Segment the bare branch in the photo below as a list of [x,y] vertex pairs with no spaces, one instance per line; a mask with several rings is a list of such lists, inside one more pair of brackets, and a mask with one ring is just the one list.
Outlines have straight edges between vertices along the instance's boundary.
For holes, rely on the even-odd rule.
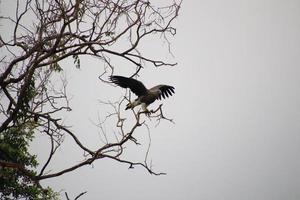
[[[104,66],[98,78],[105,84],[109,84],[106,77],[120,68],[115,62],[116,58],[120,59],[129,66],[128,73],[132,76],[138,76],[147,64],[155,67],[172,66],[178,64],[144,55],[140,44],[147,38],[158,35],[159,41],[167,42],[169,54],[171,53],[169,38],[176,34],[176,30],[172,25],[179,12],[181,2],[170,1],[168,6],[155,5],[148,1],[136,0],[132,1],[114,0],[65,0],[28,0],[22,1],[16,0],[14,11],[7,16],[0,16],[1,23],[6,23],[11,36],[0,35],[0,47],[3,54],[0,59],[0,100],[0,138],[8,135],[11,131],[24,130],[24,140],[27,142],[38,134],[46,135],[49,141],[49,151],[45,162],[41,164],[39,173],[31,173],[31,165],[16,163],[10,160],[0,160],[0,164],[2,168],[14,169],[33,182],[39,185],[40,180],[56,177],[73,171],[81,167],[92,164],[97,160],[105,158],[128,164],[130,168],[137,166],[145,168],[150,174],[159,175],[166,174],[155,172],[147,162],[151,143],[149,120],[156,119],[158,125],[162,119],[174,123],[172,119],[165,117],[161,105],[150,113],[135,111],[123,113],[124,103],[130,99],[130,95],[126,95],[115,102],[99,102],[112,110],[104,116],[104,120],[93,124],[98,127],[98,131],[101,135],[102,146],[93,148],[81,141],[77,130],[71,130],[71,125],[63,123],[63,114],[72,114],[72,109],[69,103],[70,99],[67,88],[67,81],[64,77],[57,81],[57,77],[64,69],[61,64],[63,60],[73,60],[75,67],[80,68],[80,60],[82,56],[89,56],[98,59]],[[51,163],[66,136],[71,138],[74,143],[84,154],[80,162],[51,173],[47,173],[51,167]],[[149,142],[145,157],[141,162],[133,162],[122,158],[127,149],[129,143],[133,142],[135,147],[142,147],[142,143],[135,134],[143,126],[148,130]],[[114,131],[107,131],[103,125],[112,125]],[[78,199],[87,192],[82,192],[74,199]],[[102,118],[104,113],[100,113]]]

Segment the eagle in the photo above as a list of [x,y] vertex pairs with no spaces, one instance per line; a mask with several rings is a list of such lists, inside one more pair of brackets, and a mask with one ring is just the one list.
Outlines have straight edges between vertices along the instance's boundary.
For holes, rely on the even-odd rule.
[[141,105],[143,110],[148,113],[149,113],[147,106],[154,102],[156,100],[161,100],[162,98],[166,98],[173,95],[175,92],[175,88],[172,86],[160,84],[149,89],[148,90],[142,82],[135,79],[121,76],[110,76],[110,78],[111,82],[123,88],[128,88],[138,97],[133,102],[129,102],[126,107],[125,110],[129,109],[133,109],[135,107],[139,105]]

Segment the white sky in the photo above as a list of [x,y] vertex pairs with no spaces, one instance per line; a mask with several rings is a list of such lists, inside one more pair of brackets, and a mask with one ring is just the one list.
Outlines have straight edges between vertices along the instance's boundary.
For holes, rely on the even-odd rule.
[[[179,17],[176,22],[177,34],[172,41],[172,49],[178,66],[172,68],[146,69],[139,78],[149,87],[159,83],[174,85],[176,89],[176,95],[164,101],[164,111],[167,116],[173,118],[177,124],[164,122],[158,127],[151,130],[151,147],[150,156],[156,171],[167,172],[166,176],[151,176],[143,169],[138,167],[133,170],[127,170],[129,166],[106,160],[96,161],[93,166],[84,167],[72,173],[44,182],[58,190],[65,189],[71,197],[83,191],[89,191],[81,198],[91,200],[97,199],[164,200],[199,200],[280,200],[284,199],[293,200],[300,199],[300,77],[300,0],[200,0],[196,1],[184,0]],[[82,140],[92,145],[97,145],[98,136],[91,124],[90,120],[95,120],[102,107],[97,104],[97,99],[106,99],[112,96],[117,97],[123,90],[119,88],[106,86],[96,79],[101,72],[102,63],[85,58],[82,62],[82,69],[68,74],[74,115],[66,117],[73,123]],[[134,134],[144,142],[144,147],[131,147],[129,156],[135,159],[143,158],[148,137],[146,129],[140,129]],[[74,154],[83,152],[75,152],[70,148],[65,148],[56,159],[54,165],[58,168],[74,162]],[[157,47],[149,42],[150,54],[159,52],[163,58],[169,58],[166,53],[160,52],[161,44]],[[44,150],[44,145],[35,143],[34,150]],[[129,75],[124,71],[120,70],[121,75]],[[66,146],[72,143],[66,138]]]

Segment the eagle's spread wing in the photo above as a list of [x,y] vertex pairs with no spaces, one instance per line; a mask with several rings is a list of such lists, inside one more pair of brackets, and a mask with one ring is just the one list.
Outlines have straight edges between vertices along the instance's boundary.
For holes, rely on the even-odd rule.
[[159,85],[157,86],[156,86],[150,89],[150,91],[155,91],[160,90],[160,92],[158,96],[157,95],[157,99],[161,99],[162,97],[165,98],[171,96],[176,92],[174,90],[176,89],[172,86],[166,85]]
[[111,81],[121,87],[126,88],[130,88],[130,90],[138,96],[141,96],[147,94],[147,90],[143,83],[135,79],[131,78],[129,78],[121,76],[111,76],[110,79]]

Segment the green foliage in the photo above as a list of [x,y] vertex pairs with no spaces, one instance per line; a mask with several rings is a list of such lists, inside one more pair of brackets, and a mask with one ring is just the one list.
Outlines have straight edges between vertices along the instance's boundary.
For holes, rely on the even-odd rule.
[[59,65],[57,60],[59,60],[59,57],[65,55],[65,52],[62,52],[60,56],[56,54],[55,53],[52,57],[52,60],[56,61],[55,60],[57,61],[50,64],[50,69],[57,72],[61,72],[63,70],[61,66]]
[[22,164],[25,166],[36,167],[38,163],[36,161],[36,157],[29,154],[28,151],[28,142],[32,140],[33,138],[33,132],[32,128],[30,128],[31,125],[32,124],[28,123],[23,125],[16,128],[12,128],[8,129],[0,134],[0,141],[1,159],[11,162],[15,163]]
[[[36,157],[28,152],[28,143],[32,138],[33,131],[30,131],[25,125],[17,128],[11,128],[5,131],[0,134],[0,144],[1,160],[8,162],[17,164],[23,167],[36,167],[37,165]],[[9,196],[16,198],[24,196],[31,197],[35,197],[39,192],[37,186],[31,182],[29,178],[17,169],[5,167],[0,169],[0,190],[4,196],[1,197],[5,199],[10,199]],[[34,175],[34,171],[30,171],[33,175]]]
[[[31,177],[35,177],[36,173],[35,169],[38,165],[35,155],[31,155],[28,150],[29,144],[34,137],[34,130],[37,126],[37,122],[26,114],[29,109],[29,103],[36,95],[34,84],[34,79],[29,84],[22,106],[18,114],[13,126],[0,133],[0,161],[10,163],[11,167],[4,167],[0,166],[0,199],[6,200],[19,199],[32,199],[36,200],[41,199],[56,199],[57,195],[50,188],[44,189],[36,182]],[[25,170],[23,172],[20,168]]]
[[51,69],[57,72],[61,72],[63,70],[60,65],[56,62],[50,65],[50,67]]
[[27,90],[23,101],[24,105],[23,103],[23,109],[26,114],[30,107],[29,102],[30,104],[30,102],[37,94],[35,87],[35,80],[34,76],[31,80],[30,78],[29,84],[27,88]]
[[73,55],[74,63],[76,68],[79,69],[80,69],[80,60],[78,55]]
[[[34,169],[38,164],[37,160],[35,155],[31,155],[28,151],[29,142],[33,139],[33,135],[34,133],[32,123],[28,122],[16,128],[11,128],[1,133],[0,134],[0,160],[12,163],[17,164],[27,169],[29,168]],[[58,194],[54,193],[50,188],[44,189],[37,184],[33,181],[26,175],[17,169],[13,168],[4,167],[0,167],[0,199],[9,200],[21,198],[38,200],[39,199],[57,199]],[[33,177],[37,173],[33,170],[27,170]]]

